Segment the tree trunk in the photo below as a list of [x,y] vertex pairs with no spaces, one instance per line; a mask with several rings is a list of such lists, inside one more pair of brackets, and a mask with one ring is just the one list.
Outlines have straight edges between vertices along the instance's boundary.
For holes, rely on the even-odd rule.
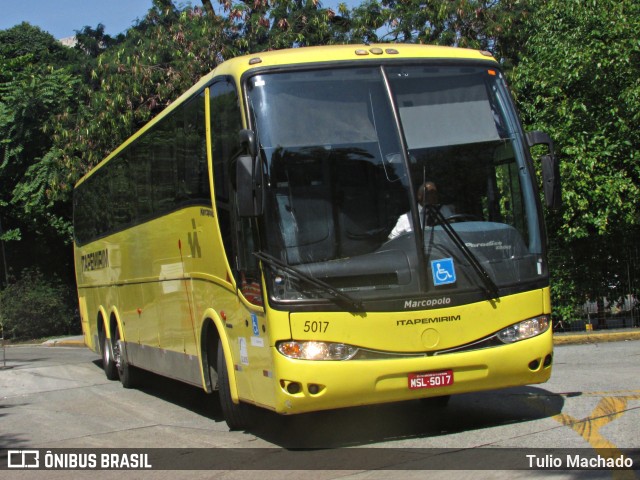
[[205,10],[208,16],[213,17],[215,16],[215,11],[214,13],[213,7],[210,0],[202,0],[202,3]]

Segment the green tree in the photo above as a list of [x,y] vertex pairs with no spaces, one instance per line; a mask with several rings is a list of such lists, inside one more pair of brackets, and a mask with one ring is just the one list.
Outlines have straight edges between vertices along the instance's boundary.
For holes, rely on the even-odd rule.
[[568,316],[573,308],[587,300],[601,297],[616,298],[630,290],[623,287],[629,275],[623,275],[631,246],[637,244],[640,222],[640,44],[640,3],[632,0],[601,0],[586,2],[575,0],[551,0],[537,5],[522,28],[526,42],[522,46],[519,59],[510,76],[525,122],[529,127],[546,131],[555,139],[561,164],[564,207],[560,213],[549,217],[553,265],[553,293],[561,313]]
[[71,228],[69,203],[49,194],[58,189],[59,167],[54,159],[56,150],[49,129],[58,116],[74,108],[79,81],[70,69],[77,54],[56,42],[52,36],[25,23],[0,33],[0,129],[0,215],[3,229],[2,236],[7,252],[7,261],[16,271],[34,263],[46,264],[51,272],[69,263],[71,255],[51,254],[62,249],[68,250]]
[[75,48],[85,54],[95,58],[111,47],[122,41],[124,37],[122,34],[115,38],[110,36],[105,33],[105,26],[102,24],[98,24],[95,29],[89,26],[85,26],[81,30],[77,31],[75,37],[77,42]]
[[272,3],[272,7],[269,13],[271,24],[268,49],[273,49],[334,44],[346,41],[345,32],[337,21],[335,13],[332,9],[323,7],[319,0],[279,0]]
[[57,188],[57,174],[51,161],[53,155],[51,139],[47,129],[56,116],[62,114],[74,101],[78,80],[62,69],[29,67],[15,75],[14,79],[0,85],[0,152],[2,160],[0,164],[0,175],[3,185],[1,201],[9,210],[4,212],[4,218],[12,218],[29,231],[41,233],[47,227],[54,227],[60,233],[68,237],[70,228],[68,214],[63,217],[55,213],[55,199],[47,195],[49,190]]
[[[490,50],[507,70],[528,129],[546,130],[555,139],[562,164],[565,208],[549,217],[556,306],[567,316],[586,299],[615,294],[624,282],[625,251],[632,248],[639,232],[640,168],[638,160],[640,103],[639,4],[630,0],[559,1],[537,2],[526,0],[368,0],[350,11],[344,3],[335,12],[316,0],[203,0],[201,6],[176,7],[172,0],[154,0],[148,14],[122,37],[110,39],[101,26],[79,30],[79,48],[63,48],[49,35],[26,23],[0,33],[0,211],[5,239],[20,239],[23,232],[35,233],[39,240],[11,242],[10,248],[37,263],[38,255],[52,255],[44,246],[70,240],[72,185],[76,180],[224,58],[278,48],[336,43],[385,41],[439,44]],[[32,252],[36,246],[41,249],[35,257]]]
[[[43,64],[47,65],[52,64],[60,67],[71,64],[77,61],[77,56],[69,49],[57,42],[53,36],[37,27],[33,26],[26,22],[6,30],[0,30],[0,59],[17,59],[22,57],[31,59],[28,63],[22,62],[23,66],[30,64]],[[10,73],[18,69],[16,64],[8,71],[0,70],[0,81],[5,73]]]
[[4,290],[0,291],[0,324],[3,328],[5,337],[16,340],[40,338],[55,335],[78,333],[80,329],[79,319],[74,314],[73,301],[71,292],[57,276],[53,275],[50,279],[45,277],[38,269],[33,267],[22,272],[19,279],[12,282]]
[[269,49],[337,42],[331,20],[333,13],[313,0],[275,0],[271,6],[265,1],[219,2],[221,13],[216,13],[209,2],[204,2],[204,7],[187,7],[178,10],[171,0],[154,0],[152,8],[140,23],[128,31],[125,38],[99,55],[77,115],[63,115],[55,125],[54,143],[60,148],[58,159],[59,172],[66,172],[66,177],[55,184],[67,188],[56,191],[58,195],[69,197],[71,186],[76,180],[204,75],[226,58]]
[[225,29],[228,38],[231,42],[231,56],[276,49],[333,44],[347,41],[346,31],[333,10],[329,8],[324,8],[319,0],[244,0],[233,2],[226,0],[219,0],[227,21]]
[[433,1],[417,0],[367,0],[349,13],[344,5],[340,9],[341,14],[348,18],[352,40],[370,42],[382,41],[431,44],[489,50],[502,59],[508,51],[508,45],[516,34],[518,25],[526,14],[528,2],[521,0],[440,0]]
[[53,139],[59,150],[57,160],[60,172],[65,172],[65,178],[58,182],[57,194],[69,200],[73,183],[110,152],[174,100],[221,60],[220,53],[225,46],[218,20],[207,18],[202,8],[188,7],[181,11],[177,10],[171,1],[155,0],[146,17],[127,32],[125,38],[99,55],[82,94],[82,102],[76,115],[62,115],[54,125]]

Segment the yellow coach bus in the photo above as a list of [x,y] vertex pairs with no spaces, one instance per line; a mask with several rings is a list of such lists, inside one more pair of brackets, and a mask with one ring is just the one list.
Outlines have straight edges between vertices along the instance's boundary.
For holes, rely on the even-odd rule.
[[139,368],[217,392],[228,427],[236,430],[250,426],[253,405],[285,415],[359,405],[421,399],[443,406],[451,394],[546,382],[552,371],[549,286],[542,207],[530,146],[546,143],[549,153],[542,157],[542,181],[548,206],[558,204],[559,184],[551,139],[541,131],[524,134],[498,64],[488,53],[461,49],[399,44],[385,45],[314,47],[261,53],[225,61],[77,182],[74,197],[75,253],[79,306],[86,345],[101,355],[106,376],[133,387]]

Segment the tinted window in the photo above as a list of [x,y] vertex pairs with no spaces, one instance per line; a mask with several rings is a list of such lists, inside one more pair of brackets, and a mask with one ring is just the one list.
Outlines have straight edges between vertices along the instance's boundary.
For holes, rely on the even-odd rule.
[[229,175],[230,164],[233,158],[240,153],[239,132],[242,127],[242,123],[237,93],[233,83],[222,81],[213,85],[210,91],[212,143],[215,194],[216,198],[216,205],[224,247],[228,257],[229,264],[234,267],[232,242],[233,234],[231,224],[231,215]]
[[168,213],[188,205],[197,204],[211,205],[207,166],[203,95],[201,95],[178,108],[102,167],[76,189],[74,200],[74,219],[76,242],[82,244]]

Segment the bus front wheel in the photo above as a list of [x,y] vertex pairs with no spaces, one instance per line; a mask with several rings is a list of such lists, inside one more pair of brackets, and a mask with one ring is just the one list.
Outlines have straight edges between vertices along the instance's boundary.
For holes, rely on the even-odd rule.
[[219,390],[219,397],[223,415],[227,424],[231,430],[246,430],[251,424],[251,407],[241,402],[236,405],[232,400],[229,381],[229,375],[221,341],[219,339],[217,353],[217,367]]

